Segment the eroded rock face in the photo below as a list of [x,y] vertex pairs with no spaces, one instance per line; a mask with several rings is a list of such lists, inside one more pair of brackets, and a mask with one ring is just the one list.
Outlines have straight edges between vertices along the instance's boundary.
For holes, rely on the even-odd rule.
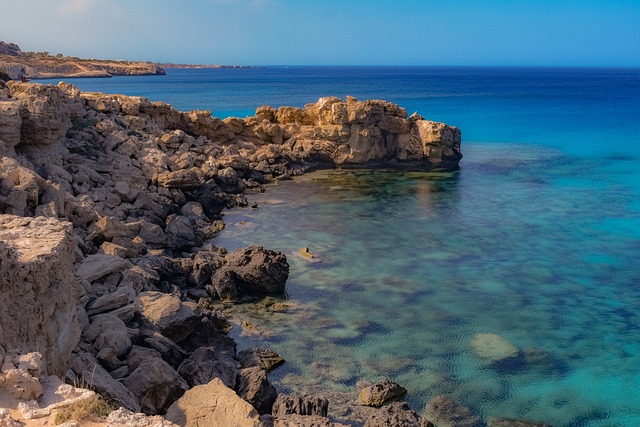
[[407,390],[400,385],[392,381],[385,379],[371,386],[361,389],[358,396],[358,402],[363,405],[378,407],[391,400],[396,399],[406,394]]
[[73,276],[73,261],[75,257],[75,246],[70,236],[71,224],[53,219],[40,218],[24,218],[8,215],[0,215],[0,304],[3,308],[0,312],[0,346],[6,350],[16,350],[21,353],[38,352],[44,356],[49,374],[63,375],[72,352],[79,340],[81,332],[80,311],[80,297],[85,292]]
[[368,418],[363,427],[386,427],[390,426],[399,427],[436,427],[433,423],[417,415],[415,411],[411,410],[406,402],[395,402],[383,407],[377,412]]
[[326,417],[328,412],[328,407],[329,403],[327,399],[319,396],[303,396],[295,395],[279,394],[273,406],[272,412],[273,416],[282,416],[290,414],[307,415],[312,415]]

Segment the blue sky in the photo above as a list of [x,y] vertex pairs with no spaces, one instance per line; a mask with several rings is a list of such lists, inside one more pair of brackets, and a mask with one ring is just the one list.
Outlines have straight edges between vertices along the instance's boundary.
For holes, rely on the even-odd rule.
[[640,0],[483,0],[328,0],[318,1],[296,0],[19,0],[3,4],[0,40],[14,42],[26,51],[45,51],[83,57],[171,62],[252,65],[453,65],[640,66]]

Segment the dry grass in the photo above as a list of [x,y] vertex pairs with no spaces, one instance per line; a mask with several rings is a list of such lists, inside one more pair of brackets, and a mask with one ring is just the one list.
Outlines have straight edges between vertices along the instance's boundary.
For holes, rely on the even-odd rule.
[[82,400],[67,406],[59,408],[55,416],[55,424],[58,425],[71,420],[78,422],[87,421],[96,421],[106,418],[115,408],[103,398],[97,395],[89,399]]

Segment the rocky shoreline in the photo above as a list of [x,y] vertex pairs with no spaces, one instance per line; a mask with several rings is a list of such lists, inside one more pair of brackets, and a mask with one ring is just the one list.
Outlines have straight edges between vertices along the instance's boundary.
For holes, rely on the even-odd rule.
[[[223,209],[247,205],[246,191],[263,191],[266,184],[319,168],[381,165],[425,169],[455,169],[461,157],[459,129],[430,121],[386,101],[325,98],[301,108],[262,106],[253,117],[219,120],[208,111],[180,112],[163,103],[136,97],[81,92],[71,84],[47,85],[11,82],[0,85],[0,298],[5,309],[0,315],[0,357],[3,361],[0,386],[17,399],[7,404],[13,412],[0,417],[43,413],[43,387],[36,385],[50,376],[65,378],[70,384],[87,386],[129,411],[166,416],[154,425],[177,425],[342,426],[327,418],[330,402],[322,397],[277,394],[266,373],[284,362],[277,354],[259,347],[238,352],[235,343],[228,335],[230,325],[221,307],[245,297],[283,294],[290,268],[285,255],[256,245],[229,253],[215,244],[215,236],[223,227]],[[404,426],[485,425],[471,410],[443,395],[427,405],[428,422],[401,402],[386,404],[407,393],[400,385],[385,381],[362,388],[359,404],[382,409],[371,410],[364,426]],[[510,420],[487,420],[487,426],[540,426],[544,424]]]

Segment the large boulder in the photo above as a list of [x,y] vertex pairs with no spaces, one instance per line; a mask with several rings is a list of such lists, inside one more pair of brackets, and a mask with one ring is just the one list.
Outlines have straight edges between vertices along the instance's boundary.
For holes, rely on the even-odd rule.
[[83,312],[79,301],[86,291],[74,277],[73,263],[75,256],[76,246],[71,236],[71,224],[53,219],[39,218],[25,218],[8,215],[0,215],[0,307],[0,348],[15,350],[21,353],[38,352],[42,354],[49,374],[64,375],[72,352],[78,343],[81,335],[81,320]]
[[289,272],[289,265],[284,254],[258,246],[251,246],[246,248],[236,250],[227,257],[227,262],[226,267],[231,270],[234,274],[237,286],[243,290],[264,293],[280,293],[284,291],[285,285]]
[[273,405],[277,397],[277,392],[274,386],[269,382],[265,371],[257,367],[240,369],[238,376],[236,387],[238,395],[253,405],[261,415],[271,413]]
[[379,407],[387,402],[396,399],[405,395],[407,391],[405,388],[394,382],[387,379],[384,379],[373,385],[361,389],[358,396],[358,401],[361,405]]
[[107,254],[94,254],[86,257],[78,268],[76,275],[81,279],[92,282],[115,272],[120,272],[133,266],[130,262],[120,257]]
[[184,427],[219,426],[252,427],[261,427],[259,415],[255,408],[250,404],[242,399],[219,379],[215,378],[209,384],[196,386],[189,390],[168,409],[165,418],[172,422]]
[[119,405],[135,412],[140,412],[140,403],[134,394],[126,388],[123,384],[112,377],[90,353],[81,353],[73,358],[71,362],[71,368],[75,374],[75,381],[84,387],[89,388],[110,399]]
[[228,348],[220,347],[201,347],[194,352],[189,358],[182,363],[178,369],[178,373],[186,380],[191,387],[208,383],[215,378],[219,378],[227,387],[235,387],[239,366],[238,362],[234,358],[234,352]]
[[163,360],[157,357],[147,360],[132,372],[128,377],[123,380],[123,385],[127,387],[138,399],[141,405],[143,412],[154,415],[163,413],[190,388],[181,376],[170,366]]
[[139,294],[135,301],[142,320],[145,325],[160,332],[164,336],[176,342],[179,342],[188,336],[200,322],[201,316],[196,313],[196,304],[188,302],[183,302],[176,296],[159,292],[149,291]]

